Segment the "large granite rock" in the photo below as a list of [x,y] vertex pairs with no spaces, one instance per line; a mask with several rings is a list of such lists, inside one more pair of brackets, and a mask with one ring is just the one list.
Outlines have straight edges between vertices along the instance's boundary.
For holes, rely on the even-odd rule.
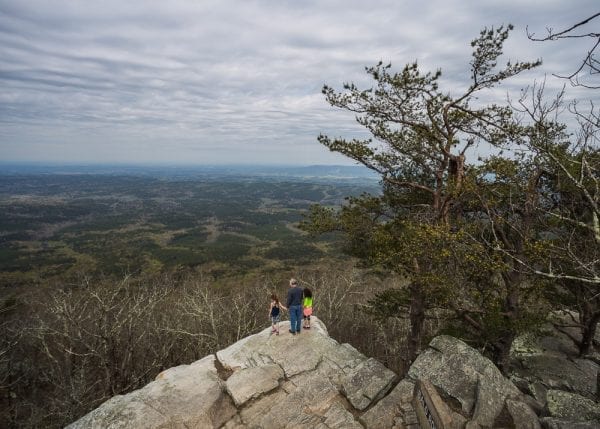
[[392,391],[375,405],[361,416],[360,420],[366,427],[373,428],[391,428],[394,424],[395,419],[404,414],[404,410],[401,404],[410,404],[413,396],[414,384],[411,380],[405,379],[399,382]]
[[[375,420],[367,418],[363,424],[359,422],[363,410],[372,409],[395,385],[398,376],[374,359],[369,359],[348,344],[340,344],[330,338],[324,325],[316,317],[311,328],[295,336],[288,333],[288,322],[281,323],[281,335],[271,335],[270,328],[241,340],[225,349],[192,364],[173,368],[160,374],[155,381],[143,388],[126,395],[113,398],[68,427],[72,428],[218,428],[290,428],[307,427],[325,429],[358,429],[383,427]],[[398,398],[407,399],[408,392],[402,388],[394,389],[393,404],[389,400],[378,408],[392,420],[403,414],[394,400]]]
[[545,404],[547,390],[563,390],[583,396],[594,401],[598,396],[598,379],[600,367],[593,354],[584,359],[578,357],[578,351],[574,343],[565,332],[575,339],[582,338],[579,329],[571,327],[561,327],[561,330],[556,329],[553,323],[561,325],[573,325],[577,318],[576,314],[569,312],[553,312],[548,316],[548,321],[536,334],[530,333],[522,335],[515,339],[511,349],[512,373],[521,390],[535,397],[540,403]]
[[539,420],[535,412],[526,404],[522,402],[506,399],[506,407],[517,429],[540,429],[541,427]]
[[354,368],[343,378],[342,383],[343,392],[352,405],[359,410],[364,410],[370,405],[382,397],[390,389],[391,385],[397,378],[395,374],[376,360],[372,358],[362,362]]
[[462,414],[470,417],[472,428],[475,424],[486,427],[491,427],[504,408],[506,399],[519,399],[522,395],[515,385],[505,378],[491,361],[483,356],[477,351],[458,339],[443,335],[435,338],[430,342],[429,346],[415,361],[409,370],[408,375],[413,380],[422,379],[430,381],[438,390],[443,398],[450,401],[457,401],[460,405]]
[[576,394],[571,393],[559,390],[549,390],[547,396],[547,411],[550,416],[574,421],[579,420],[597,420],[600,428],[600,405],[596,402]]
[[96,409],[69,426],[70,429],[83,428],[105,429],[132,428],[219,427],[235,415],[236,409],[228,395],[224,393],[224,383],[218,376],[215,366],[215,357],[211,355],[190,365],[184,365],[169,369],[158,375],[154,381],[143,388],[123,396],[115,396]]
[[[540,413],[545,416],[540,419],[543,427],[551,429],[583,429],[600,428],[600,406],[597,401],[599,395],[598,388],[600,377],[600,362],[597,351],[583,358],[579,358],[577,348],[572,339],[581,340],[581,333],[577,326],[578,316],[575,312],[556,311],[549,314],[547,322],[535,333],[527,333],[515,339],[511,349],[512,379],[522,391],[534,397],[541,407]],[[600,330],[598,330],[595,340],[600,341]]]
[[600,429],[600,423],[597,421],[574,421],[561,419],[550,417],[543,417],[541,420],[544,429]]

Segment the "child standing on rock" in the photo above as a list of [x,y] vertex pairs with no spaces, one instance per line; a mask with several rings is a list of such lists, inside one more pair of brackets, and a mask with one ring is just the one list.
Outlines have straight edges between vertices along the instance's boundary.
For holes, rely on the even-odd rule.
[[286,309],[280,302],[276,294],[272,293],[271,296],[271,300],[269,312],[269,317],[271,321],[272,325],[272,329],[271,334],[276,333],[274,334],[279,335],[279,325],[281,309],[285,310]]
[[303,329],[310,329],[310,317],[312,314],[313,300],[312,291],[308,288],[304,288],[303,293]]

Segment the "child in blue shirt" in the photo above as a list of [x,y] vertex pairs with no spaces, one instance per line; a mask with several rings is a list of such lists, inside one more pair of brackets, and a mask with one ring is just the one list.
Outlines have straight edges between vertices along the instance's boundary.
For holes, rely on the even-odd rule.
[[276,294],[272,293],[271,296],[271,301],[269,311],[269,317],[271,321],[272,327],[271,334],[276,333],[274,334],[279,335],[279,325],[281,309],[286,310],[286,308],[280,302]]

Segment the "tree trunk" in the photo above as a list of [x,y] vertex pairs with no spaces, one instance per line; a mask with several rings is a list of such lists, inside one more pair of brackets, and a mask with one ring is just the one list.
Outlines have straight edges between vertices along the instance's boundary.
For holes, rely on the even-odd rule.
[[495,349],[494,356],[494,361],[496,365],[504,375],[508,375],[510,356],[510,350],[513,342],[516,336],[515,332],[511,329],[506,330],[494,344]]
[[413,362],[419,354],[420,350],[423,331],[425,316],[425,299],[421,284],[418,282],[414,282],[409,285],[410,297],[410,330],[408,335],[409,357],[409,361]]
[[503,332],[499,336],[498,340],[494,344],[495,348],[494,359],[495,363],[503,374],[507,375],[509,367],[510,351],[513,342],[516,337],[515,322],[519,317],[519,288],[522,280],[521,275],[518,271],[514,270],[502,275],[508,293],[504,302],[503,309],[505,324]]
[[582,325],[582,339],[579,345],[579,357],[588,354],[592,351],[592,347],[598,323],[600,320],[600,310],[592,311],[592,305],[587,302],[584,306],[580,315],[580,322]]

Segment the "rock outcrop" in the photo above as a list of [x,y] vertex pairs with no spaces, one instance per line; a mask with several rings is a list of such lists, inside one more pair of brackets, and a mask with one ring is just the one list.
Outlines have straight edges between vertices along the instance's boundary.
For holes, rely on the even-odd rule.
[[[158,375],[154,381],[143,388],[123,396],[116,396],[74,423],[68,428],[222,428],[227,429],[260,428],[377,429],[381,428],[416,429],[420,427],[418,419],[437,420],[436,426],[446,429],[503,427],[508,428],[600,428],[600,409],[597,402],[587,396],[543,386],[543,402],[522,391],[500,373],[493,363],[463,342],[450,336],[437,336],[416,360],[403,380],[376,360],[364,356],[348,344],[340,344],[328,336],[325,326],[315,318],[312,328],[297,335],[288,334],[289,323],[282,322],[281,335],[273,335],[269,329],[243,339],[225,349],[191,364],[172,368]],[[589,395],[593,392],[584,387],[582,393]]]
[[442,335],[433,339],[426,350],[419,355],[409,370],[408,377],[414,380],[429,380],[436,388],[440,395],[454,411],[453,421],[466,423],[466,428],[493,427],[510,427],[539,428],[540,424],[536,414],[527,403],[528,401],[515,385],[505,378],[491,361],[463,342],[453,337]]
[[579,358],[577,349],[567,333],[575,338],[580,337],[580,331],[572,328],[563,328],[564,332],[558,331],[551,322],[558,322],[564,324],[575,323],[571,320],[563,320],[568,315],[555,313],[549,318],[549,322],[544,325],[537,334],[528,333],[517,338],[514,343],[511,352],[513,377],[516,383],[529,390],[536,398],[544,403],[546,392],[551,389],[565,390],[595,400],[598,396],[598,382],[597,378],[600,367],[593,354],[587,358]]
[[[158,375],[154,381],[143,388],[123,396],[116,396],[68,427],[70,428],[236,428],[338,428],[391,427],[395,422],[404,425],[403,412],[413,424],[417,421],[411,414],[412,383],[397,385],[398,376],[377,361],[366,357],[348,344],[340,344],[328,336],[325,326],[315,318],[311,328],[296,336],[288,333],[288,322],[281,323],[281,335],[272,335],[269,329],[243,339],[225,349],[191,364],[172,368]],[[389,398],[395,398],[388,406],[380,400],[390,392]],[[377,416],[370,412],[379,401]],[[395,399],[404,399],[404,408],[399,408],[400,404]]]
[[[600,396],[598,389],[600,382],[600,361],[597,352],[583,358],[578,356],[578,351],[572,339],[581,340],[581,331],[575,326],[578,316],[571,312],[558,311],[550,314],[547,322],[535,333],[528,333],[519,337],[514,341],[511,351],[511,380],[523,392],[534,398],[544,427],[551,428],[600,428],[600,406],[597,401]],[[600,343],[600,330],[595,340]]]

